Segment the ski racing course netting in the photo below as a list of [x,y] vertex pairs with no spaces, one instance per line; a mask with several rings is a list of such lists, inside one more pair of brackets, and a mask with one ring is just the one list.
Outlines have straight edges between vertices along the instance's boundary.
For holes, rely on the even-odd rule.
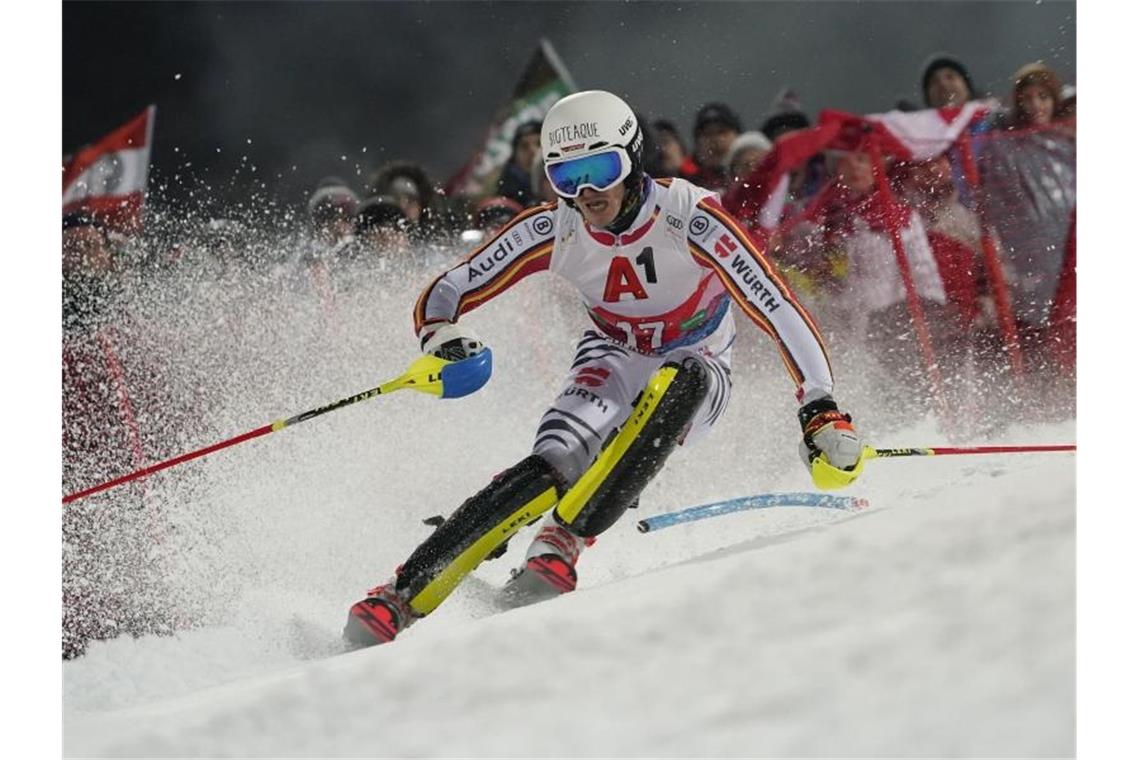
[[[794,388],[770,339],[739,317],[730,408],[707,439],[675,453],[632,511],[583,554],[577,593],[498,615],[486,592],[518,564],[534,527],[514,538],[505,557],[482,564],[442,607],[389,646],[339,655],[337,639],[349,605],[389,576],[431,529],[422,519],[451,511],[500,471],[528,455],[537,421],[559,388],[587,318],[564,283],[540,273],[463,319],[495,351],[495,374],[483,391],[454,401],[405,392],[375,399],[69,505],[86,531],[65,536],[65,596],[114,599],[83,610],[124,635],[85,643],[85,653],[64,663],[65,753],[70,756],[439,756],[1071,755],[1075,748],[1075,463],[1070,453],[873,461],[849,494],[870,500],[864,512],[780,508],[730,515],[642,535],[634,527],[638,518],[693,505],[761,492],[812,490],[799,456]],[[220,267],[186,256],[125,283],[107,308],[147,463],[175,455],[368,388],[401,372],[418,353],[410,312],[421,289],[463,252],[422,246],[399,258],[358,262],[321,281],[292,253],[297,241],[262,237],[266,257]],[[872,446],[935,446],[952,441],[922,398],[903,419],[884,405],[873,358],[841,336],[829,344],[839,399]],[[1074,440],[1073,418],[974,420],[972,443],[1064,443]],[[120,474],[84,470],[80,459],[65,474],[65,492]]]

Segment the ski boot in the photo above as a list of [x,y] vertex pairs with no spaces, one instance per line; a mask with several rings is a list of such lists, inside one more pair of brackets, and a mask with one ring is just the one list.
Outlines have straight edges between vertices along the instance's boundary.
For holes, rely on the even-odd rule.
[[582,551],[595,542],[596,538],[583,538],[575,535],[549,516],[529,547],[522,567],[514,569],[504,591],[512,607],[547,600],[575,590],[577,584],[576,563]]
[[350,608],[348,618],[343,631],[343,638],[352,645],[364,647],[391,642],[399,632],[411,625],[417,617],[402,594],[395,589],[394,581],[368,591],[365,599],[356,603]]

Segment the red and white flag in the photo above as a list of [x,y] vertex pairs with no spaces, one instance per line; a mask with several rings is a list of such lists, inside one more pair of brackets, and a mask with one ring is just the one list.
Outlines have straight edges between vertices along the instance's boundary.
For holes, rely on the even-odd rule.
[[791,172],[803,165],[818,153],[828,148],[840,132],[840,124],[829,123],[782,135],[760,164],[744,182],[736,184],[725,194],[723,205],[732,214],[743,221],[758,242],[766,246],[769,237],[778,226],[784,213]]
[[932,159],[947,151],[965,130],[988,113],[985,102],[971,101],[961,106],[905,112],[899,111],[861,116],[834,110],[824,110],[820,115],[820,125],[835,123],[841,126],[840,136],[829,147],[839,150],[861,150],[870,134],[878,137],[883,152],[903,160],[924,161]]
[[137,230],[141,222],[141,211],[145,196],[156,106],[151,105],[146,110],[91,145],[82,148],[72,156],[65,157],[63,169],[63,214],[86,211],[110,226],[125,231]]
[[774,231],[783,217],[790,172],[801,166],[819,152],[828,150],[851,151],[866,150],[869,140],[876,139],[883,153],[908,162],[929,160],[947,151],[964,131],[988,114],[987,103],[975,101],[956,107],[908,112],[897,111],[863,116],[835,110],[821,111],[818,126],[782,136],[749,178],[729,191],[724,200],[725,207],[744,221],[757,238],[762,241]]

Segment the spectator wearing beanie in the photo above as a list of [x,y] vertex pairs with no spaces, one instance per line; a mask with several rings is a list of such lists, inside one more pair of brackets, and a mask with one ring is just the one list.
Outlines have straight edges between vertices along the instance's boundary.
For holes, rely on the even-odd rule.
[[694,127],[694,155],[697,171],[690,175],[681,175],[686,179],[704,188],[720,192],[726,189],[729,183],[728,171],[725,167],[725,161],[729,148],[742,130],[741,121],[734,111],[722,103],[708,103],[697,112]]
[[748,178],[771,150],[772,144],[763,133],[756,131],[750,131],[740,134],[732,144],[726,157],[726,165],[728,169],[731,184],[743,181]]
[[382,195],[366,199],[359,207],[354,224],[354,230],[361,252],[385,256],[394,253],[404,253],[410,248],[408,232],[411,225],[396,199],[391,196]]
[[314,232],[320,243],[330,246],[351,235],[353,230],[353,220],[359,201],[358,196],[339,178],[329,177],[322,180],[308,201],[307,207]]
[[954,56],[944,53],[937,53],[930,57],[924,66],[921,81],[921,88],[925,103],[928,108],[938,108],[959,105],[976,98],[976,93],[972,79],[963,63]]
[[1055,72],[1041,62],[1033,62],[1022,67],[1014,74],[1014,87],[1012,96],[1013,120],[1013,127],[1038,126],[1052,122],[1056,111],[1061,101],[1061,84]]
[[513,199],[499,196],[485,199],[476,206],[475,213],[475,222],[476,228],[484,233],[484,240],[488,239],[500,228],[524,210],[523,206]]
[[783,134],[809,128],[811,124],[796,93],[788,87],[784,87],[777,93],[769,113],[765,118],[760,127],[760,131],[773,143]]
[[651,124],[658,145],[661,159],[660,176],[665,177],[675,177],[695,174],[699,169],[688,154],[680,133],[672,122],[665,119],[658,119]]
[[535,196],[531,182],[530,170],[535,156],[540,153],[541,122],[535,119],[521,124],[516,128],[512,139],[511,156],[500,175],[497,185],[498,196],[509,198],[525,207],[535,204]]
[[[376,171],[368,185],[368,191],[371,196],[388,196],[398,204],[408,221],[408,233],[412,239],[419,241],[428,240],[444,233],[449,221],[438,194],[423,167],[415,163],[395,160]],[[411,198],[412,187],[416,197]]]
[[423,214],[423,207],[419,193],[419,188],[413,180],[406,176],[396,176],[392,180],[385,195],[391,196],[400,207],[411,224],[417,224]]
[[[773,100],[771,109],[761,124],[760,131],[774,145],[785,135],[810,128],[811,123],[796,93],[788,87],[783,87]],[[824,186],[828,179],[828,175],[825,158],[822,153],[812,157],[805,163],[791,172],[787,194],[791,205],[787,210],[790,214],[796,205],[813,196]]]

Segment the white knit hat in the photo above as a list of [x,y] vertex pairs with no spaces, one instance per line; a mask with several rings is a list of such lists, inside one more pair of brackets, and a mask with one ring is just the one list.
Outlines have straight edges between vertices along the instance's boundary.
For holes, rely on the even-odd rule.
[[772,150],[772,143],[764,134],[758,131],[748,131],[742,133],[735,139],[726,155],[725,164],[726,168],[730,167],[738,154],[743,150],[748,149],[759,149],[765,152]]

